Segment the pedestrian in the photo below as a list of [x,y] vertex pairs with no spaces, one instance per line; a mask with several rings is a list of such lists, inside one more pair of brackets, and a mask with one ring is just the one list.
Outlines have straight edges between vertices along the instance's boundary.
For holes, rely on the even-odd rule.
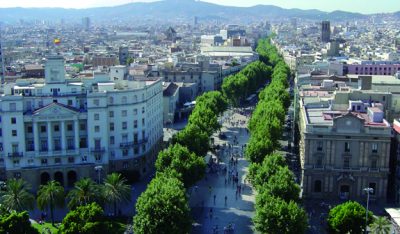
[[214,199],[214,206],[216,202],[216,195],[215,193],[213,197]]
[[227,204],[227,195],[225,195],[225,207]]
[[209,214],[210,219],[212,219],[213,213],[213,209],[211,208],[210,207]]
[[225,176],[225,187],[227,184],[227,180]]

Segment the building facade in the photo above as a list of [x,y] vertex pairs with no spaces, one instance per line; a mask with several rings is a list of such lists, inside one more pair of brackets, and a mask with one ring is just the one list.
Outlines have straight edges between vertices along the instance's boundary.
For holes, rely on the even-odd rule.
[[[154,161],[158,151],[158,146],[162,138],[162,85],[160,80],[144,81],[114,80],[105,75],[87,79],[66,79],[64,67],[64,59],[60,56],[52,56],[47,59],[45,70],[45,80],[38,79],[22,80],[5,86],[3,95],[0,100],[1,112],[1,163],[3,174],[0,174],[2,180],[10,178],[22,178],[30,183],[34,189],[52,179],[59,181],[63,186],[72,186],[74,182],[83,177],[92,177],[96,179],[111,171],[137,170],[140,174],[144,174]],[[96,172],[95,166],[102,166],[102,171]]]
[[328,104],[306,104],[300,100],[300,155],[302,174],[303,197],[310,198],[321,198],[362,199],[366,196],[363,189],[368,187],[373,188],[372,199],[386,199],[388,182],[391,137],[392,133],[390,124],[384,118],[383,105],[375,105],[359,102],[350,103],[348,111],[336,111],[331,109]]
[[321,28],[321,41],[325,43],[328,43],[330,40],[331,36],[330,21],[322,21]]

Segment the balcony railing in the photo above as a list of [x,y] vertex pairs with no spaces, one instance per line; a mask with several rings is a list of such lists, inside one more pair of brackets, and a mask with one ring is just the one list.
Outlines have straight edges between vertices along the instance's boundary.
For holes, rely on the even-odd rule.
[[103,147],[94,147],[96,148],[91,148],[91,150],[89,151],[96,153],[104,153],[105,152],[105,148]]
[[148,139],[149,138],[145,138],[137,141],[132,141],[128,142],[120,143],[120,147],[122,148],[126,148],[136,146],[134,145],[139,145],[147,143]]
[[11,152],[13,153],[8,153],[8,157],[23,157],[23,152]]

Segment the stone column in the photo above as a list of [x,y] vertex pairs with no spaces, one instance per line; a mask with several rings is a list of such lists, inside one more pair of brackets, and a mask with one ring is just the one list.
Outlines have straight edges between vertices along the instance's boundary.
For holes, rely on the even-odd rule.
[[66,150],[67,149],[66,144],[66,138],[65,125],[65,121],[61,121],[61,148],[62,150]]
[[53,144],[52,129],[52,125],[50,121],[48,122],[47,123],[47,127],[48,143],[48,151],[53,151]]
[[34,142],[34,148],[35,152],[38,152],[40,149],[40,145],[39,140],[40,142],[39,136],[38,123],[35,121],[33,121],[33,126]]
[[75,150],[79,150],[79,120],[77,119],[75,120],[74,121],[74,136],[75,146]]

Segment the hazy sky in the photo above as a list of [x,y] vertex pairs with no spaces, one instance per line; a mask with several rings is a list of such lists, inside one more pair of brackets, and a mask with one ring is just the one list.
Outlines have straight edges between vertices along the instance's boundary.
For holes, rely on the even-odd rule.
[[[318,9],[326,11],[341,10],[366,13],[375,13],[400,11],[400,0],[382,0],[378,1],[374,0],[203,0],[205,1],[223,5],[244,6],[250,6],[258,4],[270,4],[280,6],[286,8],[314,9]],[[153,0],[0,0],[0,7],[54,7],[77,8],[82,8],[117,5],[133,2],[147,2]]]

